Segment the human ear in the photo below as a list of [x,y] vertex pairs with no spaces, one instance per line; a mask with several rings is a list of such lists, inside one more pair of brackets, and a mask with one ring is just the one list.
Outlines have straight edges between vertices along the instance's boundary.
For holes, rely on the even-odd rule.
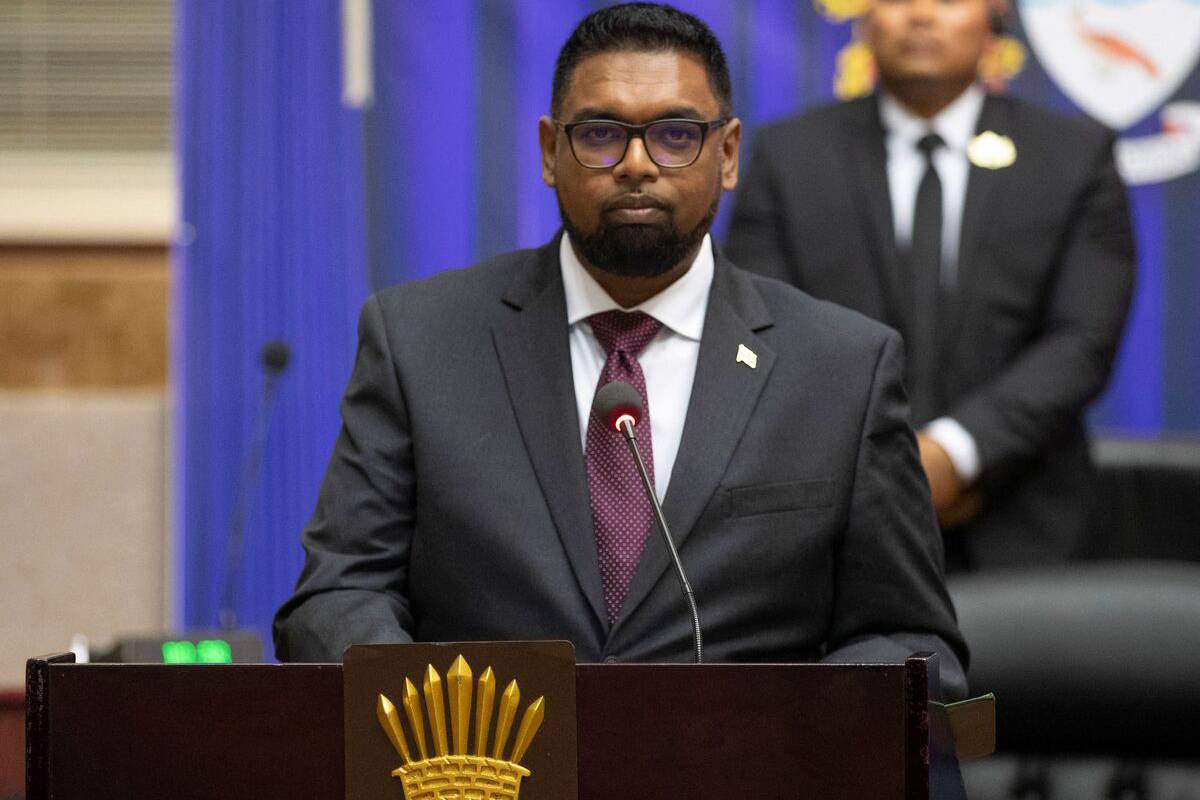
[[557,141],[557,128],[553,121],[547,116],[541,116],[538,121],[538,137],[541,154],[541,168],[543,182],[550,188],[556,187]]
[[722,188],[726,191],[731,191],[736,188],[738,181],[740,141],[742,129],[741,120],[735,117],[730,120],[722,129],[721,149],[722,153],[721,164],[721,178]]

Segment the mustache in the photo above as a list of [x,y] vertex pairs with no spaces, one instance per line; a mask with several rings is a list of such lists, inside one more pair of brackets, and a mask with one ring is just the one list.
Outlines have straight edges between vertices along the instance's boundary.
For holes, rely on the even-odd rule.
[[648,194],[626,194],[612,201],[605,205],[604,211],[624,209],[635,209],[650,208],[664,210],[670,210],[670,206],[661,200]]

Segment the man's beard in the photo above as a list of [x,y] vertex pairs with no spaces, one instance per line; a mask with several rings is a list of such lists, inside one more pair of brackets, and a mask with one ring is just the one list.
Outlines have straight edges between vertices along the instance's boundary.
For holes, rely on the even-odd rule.
[[720,196],[718,191],[703,218],[689,231],[682,233],[676,230],[670,219],[658,224],[610,224],[601,219],[599,228],[593,233],[583,233],[572,221],[558,199],[561,219],[573,245],[588,264],[605,272],[624,277],[655,277],[665,273],[698,250],[698,246],[710,229],[718,209]]

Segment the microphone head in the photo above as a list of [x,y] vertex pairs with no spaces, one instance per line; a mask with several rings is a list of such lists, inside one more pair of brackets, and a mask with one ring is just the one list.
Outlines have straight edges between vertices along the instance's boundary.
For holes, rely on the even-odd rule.
[[287,344],[280,340],[274,340],[266,343],[261,350],[260,357],[263,368],[269,375],[278,375],[286,369],[290,358],[290,350]]
[[627,382],[613,381],[598,389],[593,402],[593,410],[610,429],[620,432],[623,421],[627,418],[634,427],[639,423],[642,415],[642,402],[641,397],[635,388]]

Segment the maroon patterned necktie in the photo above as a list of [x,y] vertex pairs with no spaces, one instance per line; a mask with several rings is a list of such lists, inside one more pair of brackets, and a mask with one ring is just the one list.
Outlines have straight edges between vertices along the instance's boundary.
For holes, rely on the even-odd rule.
[[[594,531],[596,538],[605,604],[610,623],[618,616],[654,520],[652,507],[643,487],[634,460],[622,435],[612,430],[594,412],[589,416],[586,445],[586,466]],[[642,419],[635,429],[635,438],[652,483],[654,475],[650,420],[645,378],[637,357],[662,327],[661,323],[641,312],[608,311],[588,318],[594,334],[607,355],[596,390],[612,381],[623,381],[633,386],[641,396],[643,408]]]

